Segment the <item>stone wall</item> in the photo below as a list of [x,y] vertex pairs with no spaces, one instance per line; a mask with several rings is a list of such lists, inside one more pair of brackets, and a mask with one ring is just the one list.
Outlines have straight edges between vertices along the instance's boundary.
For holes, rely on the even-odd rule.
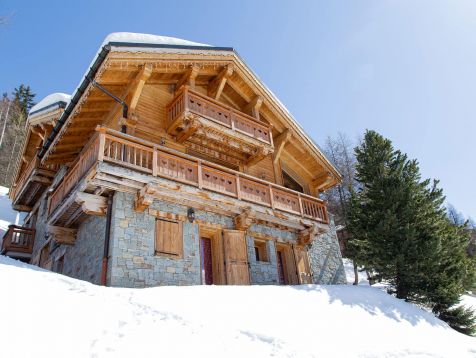
[[332,216],[330,218],[330,229],[328,233],[318,236],[313,242],[309,248],[309,256],[311,268],[313,276],[313,282],[317,284],[346,284],[346,278],[342,260],[341,254],[334,223]]
[[[79,225],[75,245],[61,245],[51,242],[49,246],[49,258],[51,262],[50,268],[55,271],[58,269],[58,259],[63,256],[64,258],[62,273],[71,277],[76,278],[98,284],[100,283],[105,230],[106,217],[87,216],[85,220]],[[48,239],[46,230],[47,222],[47,196],[45,192],[40,199],[40,204],[38,209],[35,227],[36,231],[32,257],[32,264],[38,264],[40,252]],[[64,166],[57,174],[54,180],[54,184],[58,182],[65,174],[66,169]]]
[[[192,285],[201,284],[199,248],[199,226],[183,220],[183,258],[178,259],[155,255],[155,217],[146,211],[140,214],[134,210],[134,195],[117,192],[114,196],[111,230],[110,257],[108,271],[108,284],[112,286],[125,287],[146,287],[162,285]],[[89,216],[79,227],[75,245],[51,245],[51,256],[54,262],[64,254],[63,274],[98,284],[100,281],[106,217]],[[314,284],[337,284],[346,282],[341,256],[333,222],[331,218],[330,232],[317,237],[309,248],[309,255]],[[268,262],[256,261],[254,247],[254,236],[272,237],[282,242],[296,242],[297,234],[292,232],[253,223],[246,238],[248,250],[251,284],[278,284],[278,279],[275,242],[271,240],[266,241],[268,258]],[[46,196],[43,196],[39,207],[33,256],[37,257],[46,240]],[[196,209],[195,218],[200,221],[219,225],[223,228],[234,229],[233,218]],[[150,206],[151,211],[158,211],[186,217],[188,207],[156,200]]]
[[[112,236],[109,266],[109,275],[108,279],[111,286],[132,287],[146,287],[162,285],[195,285],[201,283],[200,270],[199,243],[199,228],[197,224],[192,224],[187,221],[183,221],[183,259],[178,259],[155,255],[155,217],[146,212],[140,213],[133,210],[134,198],[131,194],[116,193],[114,197],[112,229]],[[187,207],[155,200],[149,209],[186,216]],[[195,214],[197,219],[231,228],[232,220],[222,216],[197,210]]]
[[73,246],[65,245],[61,245],[62,250],[58,250],[58,255],[64,254],[64,264],[62,273],[71,277],[88,281],[95,284],[101,284],[102,257],[104,250],[104,244],[106,221],[106,217],[89,216],[86,220],[82,222],[78,229],[76,241]]

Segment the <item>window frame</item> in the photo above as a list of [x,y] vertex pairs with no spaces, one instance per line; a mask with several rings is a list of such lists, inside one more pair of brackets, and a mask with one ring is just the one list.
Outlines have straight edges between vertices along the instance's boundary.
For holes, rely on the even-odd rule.
[[255,261],[259,263],[268,263],[270,262],[268,245],[266,240],[253,239],[253,244],[255,255]]

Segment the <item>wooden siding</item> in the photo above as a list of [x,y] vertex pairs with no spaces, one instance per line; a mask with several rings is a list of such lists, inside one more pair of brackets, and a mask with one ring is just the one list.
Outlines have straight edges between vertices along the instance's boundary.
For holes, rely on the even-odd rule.
[[275,183],[278,183],[275,178],[274,171],[272,156],[270,154],[254,165],[246,168],[245,173],[264,180]]

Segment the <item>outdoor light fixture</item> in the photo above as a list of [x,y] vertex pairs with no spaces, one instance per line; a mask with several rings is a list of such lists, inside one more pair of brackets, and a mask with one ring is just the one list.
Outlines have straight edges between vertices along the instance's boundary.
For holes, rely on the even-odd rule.
[[189,208],[187,211],[187,217],[190,223],[194,223],[193,222],[195,219],[195,210],[193,208]]

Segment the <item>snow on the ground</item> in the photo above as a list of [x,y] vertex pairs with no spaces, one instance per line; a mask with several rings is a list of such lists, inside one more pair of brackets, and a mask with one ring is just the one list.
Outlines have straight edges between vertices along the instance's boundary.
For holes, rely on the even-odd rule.
[[49,95],[44,98],[30,109],[30,113],[32,113],[41,109],[49,106],[58,102],[65,102],[67,105],[72,97],[68,94],[62,93],[54,93]]
[[109,288],[98,286],[47,271],[0,256],[0,357],[238,357],[452,357],[476,357],[476,340],[456,332],[427,312],[368,286],[321,286],[315,285],[293,286],[215,286],[161,287],[141,289]]
[[109,43],[114,42],[128,43],[147,44],[165,45],[186,46],[204,46],[209,47],[210,45],[181,39],[172,37],[149,34],[138,33],[124,32],[116,32],[108,35],[105,39],[101,47]]
[[475,312],[476,310],[476,295],[474,294],[467,294],[462,296],[461,304],[467,307],[471,307]]
[[[345,258],[343,258],[343,262],[346,276],[347,280],[347,283],[352,284],[354,283],[354,271],[353,264],[352,260]],[[359,269],[358,276],[359,280],[358,284],[361,285],[369,285],[369,281],[368,281],[366,272]]]

